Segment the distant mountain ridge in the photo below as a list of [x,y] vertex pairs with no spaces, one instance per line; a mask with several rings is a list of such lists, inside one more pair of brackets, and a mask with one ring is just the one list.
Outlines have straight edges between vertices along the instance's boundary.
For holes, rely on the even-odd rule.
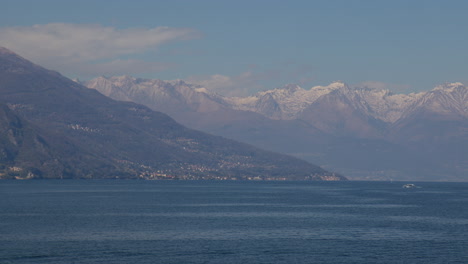
[[[458,157],[456,162],[447,158],[454,152],[464,155],[468,155],[464,147],[468,147],[468,88],[461,83],[447,83],[425,92],[406,94],[395,94],[387,90],[364,87],[350,87],[343,82],[334,82],[327,86],[315,86],[308,90],[294,84],[244,97],[225,97],[209,91],[201,86],[184,82],[180,80],[172,81],[137,79],[127,76],[105,78],[101,77],[88,81],[85,85],[115,99],[141,103],[155,110],[165,112],[187,126],[243,141],[272,150],[292,154],[360,179],[406,179],[418,173],[421,180],[434,180],[447,174],[451,180],[463,180],[464,175],[468,175],[468,160]],[[355,157],[346,160],[344,153]],[[436,153],[438,149],[444,149],[444,153]],[[418,149],[432,150],[425,152]]]
[[94,90],[89,89],[57,73],[34,64],[4,48],[0,49],[0,178],[6,179],[53,178],[117,178],[170,179],[256,179],[263,180],[272,179],[281,180],[346,180],[343,176],[325,170],[300,159],[259,149],[252,146],[190,129],[179,124],[165,114],[131,102],[119,102],[111,99]]
[[[368,115],[386,122],[395,122],[412,102],[421,96],[424,93],[411,94],[407,95],[403,94],[394,94],[387,90],[372,89],[365,87],[350,88],[348,85],[342,82],[334,82],[327,86],[314,86],[310,90],[306,90],[296,85],[287,85],[285,87],[258,93],[250,98],[249,103],[243,103],[243,98],[229,98],[228,101],[235,107],[239,109],[261,112],[255,105],[256,102],[261,100],[268,95],[279,105],[284,119],[289,118],[297,118],[307,108],[319,100],[324,96],[329,95],[344,97],[352,104],[353,108],[358,109],[364,112]],[[296,87],[291,90],[291,86]]]
[[[431,98],[439,96],[439,105],[455,110],[461,115],[468,116],[467,104],[468,88],[461,83],[449,83],[438,86],[431,91],[407,94],[394,94],[388,90],[362,87],[351,88],[343,82],[334,82],[327,86],[316,86],[307,91],[296,84],[290,84],[283,87],[261,92],[251,96],[243,97],[225,97],[209,91],[202,86],[185,82],[181,80],[171,81],[166,81],[155,79],[139,79],[128,76],[117,76],[107,78],[102,76],[83,83],[89,88],[96,89],[105,95],[119,100],[134,101],[143,96],[150,102],[154,102],[162,98],[172,100],[176,98],[188,105],[192,106],[191,111],[216,111],[223,107],[232,109],[256,112],[272,119],[297,119],[303,111],[322,97],[328,95],[346,97],[355,108],[365,112],[365,114],[389,123],[396,123],[403,115],[409,115],[417,105],[422,105]],[[204,103],[213,106],[205,110],[194,107],[208,107]]]

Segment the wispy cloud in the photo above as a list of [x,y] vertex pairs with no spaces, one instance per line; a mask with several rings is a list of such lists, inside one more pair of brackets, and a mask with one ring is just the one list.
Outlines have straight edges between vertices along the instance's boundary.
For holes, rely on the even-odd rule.
[[293,63],[283,63],[276,67],[268,69],[263,69],[257,65],[249,65],[247,70],[237,75],[233,75],[231,76],[218,74],[201,76],[189,76],[188,81],[199,84],[211,90],[226,96],[246,96],[251,95],[259,91],[277,88],[274,84],[281,83],[285,85],[292,82],[301,85],[308,85],[314,78],[311,76],[312,72],[312,67],[308,65],[301,65]]
[[404,84],[394,84],[376,81],[366,81],[359,83],[352,86],[359,87],[365,87],[382,90],[389,90],[396,93],[406,93],[410,91],[412,87],[410,85]]
[[[27,27],[8,27],[0,28],[0,45],[8,48],[35,62],[56,70],[60,70],[66,65],[79,71],[89,72],[93,67],[96,71],[105,67],[107,74],[112,74],[114,69],[119,72],[125,71],[134,72],[139,68],[144,69],[160,70],[169,65],[158,63],[119,59],[120,56],[128,56],[150,51],[157,50],[160,46],[173,41],[182,41],[199,37],[199,32],[189,28],[175,28],[165,27],[120,29],[98,25],[69,24],[61,23],[37,25]],[[86,65],[91,65],[87,69]]]
[[250,71],[247,71],[235,76],[230,76],[217,74],[208,76],[190,76],[187,81],[198,84],[218,93],[227,96],[243,96],[248,95],[252,93],[252,91],[256,91],[264,89],[264,86],[260,82],[259,76]]

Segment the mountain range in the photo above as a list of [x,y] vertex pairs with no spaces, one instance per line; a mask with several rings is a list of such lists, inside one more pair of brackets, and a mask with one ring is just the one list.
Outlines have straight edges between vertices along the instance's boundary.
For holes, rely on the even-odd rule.
[[95,178],[170,179],[225,179],[328,180],[346,180],[343,176],[325,170],[300,159],[285,155],[262,150],[253,146],[194,130],[181,125],[165,114],[136,103],[116,101],[96,91],[85,87],[59,74],[36,65],[5,48],[0,49],[0,178],[7,179],[54,178]]
[[364,87],[350,87],[343,82],[334,82],[327,86],[318,86],[307,89],[291,84],[245,97],[225,97],[208,90],[202,86],[185,82],[181,80],[169,81],[136,78],[128,76],[99,77],[82,84],[116,100],[136,102],[168,114],[186,126],[248,143],[262,148],[294,155],[320,165],[325,168],[343,173],[353,179],[368,180],[444,180],[463,181],[468,179],[468,88],[461,83],[447,83],[424,92],[405,94],[395,94],[387,90]]

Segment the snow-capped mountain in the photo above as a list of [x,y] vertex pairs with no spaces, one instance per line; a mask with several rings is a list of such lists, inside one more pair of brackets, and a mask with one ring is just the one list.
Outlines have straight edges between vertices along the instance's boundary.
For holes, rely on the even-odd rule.
[[366,87],[352,87],[340,81],[324,86],[317,86],[307,89],[294,84],[262,92],[246,97],[224,97],[210,91],[199,85],[187,83],[181,80],[169,81],[142,79],[125,76],[105,78],[101,76],[84,84],[116,100],[133,101],[168,114],[184,125],[211,133],[249,143],[267,149],[291,154],[354,178],[363,179],[405,179],[421,173],[421,180],[435,180],[449,169],[454,176],[452,180],[468,174],[468,163],[465,157],[468,146],[468,88],[460,83],[452,83],[441,85],[429,91],[409,94],[394,94],[388,90],[374,89]]
[[398,141],[411,141],[424,142],[429,145],[435,145],[434,143],[442,140],[453,142],[457,141],[457,148],[464,144],[468,149],[468,88],[461,83],[449,83],[439,86],[425,93],[407,107],[398,121],[394,123],[391,131],[392,137],[398,137]]
[[424,93],[415,100],[406,108],[404,113],[402,113],[402,118],[406,118],[417,113],[420,114],[424,112],[431,115],[436,115],[455,118],[468,118],[468,88],[459,82],[454,83],[449,83],[438,86],[428,92]]
[[457,113],[461,116],[468,116],[468,88],[461,83],[453,83],[441,85],[427,92],[404,94],[394,94],[388,90],[376,89],[364,87],[351,87],[340,81],[331,83],[327,86],[315,86],[308,90],[294,84],[290,84],[283,87],[261,92],[247,97],[225,97],[209,91],[204,87],[179,80],[167,81],[155,79],[143,79],[127,76],[109,77],[99,77],[84,83],[87,87],[98,90],[105,95],[117,100],[139,102],[160,111],[164,110],[169,112],[180,111],[213,112],[222,109],[249,111],[261,114],[269,118],[279,120],[292,120],[304,116],[304,112],[325,95],[345,99],[351,108],[362,114],[387,123],[395,123],[401,118],[409,116],[414,112],[424,109],[439,113]]
[[225,98],[225,101],[231,105],[235,109],[257,112],[274,119],[293,119],[297,118],[298,114],[320,97],[333,91],[344,87],[346,85],[341,82],[336,82],[326,86],[316,86],[309,90],[306,90],[295,84],[290,84],[283,87],[267,91],[260,92],[252,96],[244,98],[235,97]]
[[252,111],[260,113],[270,118],[279,119],[295,119],[307,108],[321,97],[334,92],[338,95],[346,97],[356,109],[364,112],[368,115],[386,122],[392,123],[399,119],[408,106],[423,95],[425,93],[399,94],[394,94],[387,90],[372,89],[365,87],[357,87],[351,88],[346,84],[342,82],[334,82],[327,86],[316,86],[306,90],[296,85],[288,85],[284,87],[258,93],[256,95],[245,98],[234,97],[225,99],[232,107],[236,109]]

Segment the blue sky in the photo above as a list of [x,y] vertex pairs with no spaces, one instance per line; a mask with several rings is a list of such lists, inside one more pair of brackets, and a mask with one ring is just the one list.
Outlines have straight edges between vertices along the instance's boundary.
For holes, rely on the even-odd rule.
[[460,81],[468,84],[468,1],[397,0],[387,1],[379,0],[359,1],[355,0],[301,1],[269,1],[265,0],[211,1],[134,1],[0,0],[0,44],[39,64],[73,78],[87,79],[101,75],[109,76],[127,74],[143,78],[183,79],[202,84],[223,94],[232,95],[248,95],[260,90],[276,88],[289,83],[298,83],[305,88],[341,80],[351,85],[364,85],[407,93],[415,91],[428,90],[441,83]]

